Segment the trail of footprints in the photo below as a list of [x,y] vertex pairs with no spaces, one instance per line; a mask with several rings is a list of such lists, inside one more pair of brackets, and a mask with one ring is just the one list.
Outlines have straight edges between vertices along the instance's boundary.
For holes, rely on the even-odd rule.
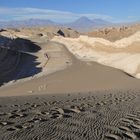
[[[109,93],[111,94],[106,94],[101,96],[101,97],[94,95],[84,96],[86,97],[80,96],[78,97],[73,99],[69,99],[63,102],[64,101],[55,101],[57,100],[50,101],[44,100],[43,99],[41,103],[33,103],[27,102],[21,105],[17,104],[15,104],[11,105],[12,111],[7,112],[1,111],[0,112],[0,129],[3,129],[4,132],[15,132],[13,133],[20,131],[30,130],[34,128],[36,124],[42,123],[43,124],[46,122],[53,120],[59,121],[65,119],[67,120],[71,119],[75,119],[76,122],[75,116],[78,117],[78,114],[82,114],[82,112],[84,117],[83,119],[80,115],[79,118],[79,122],[84,121],[88,123],[90,122],[89,119],[94,119],[94,117],[92,118],[88,118],[88,114],[89,112],[94,114],[97,112],[93,110],[98,108],[106,108],[106,106],[122,104],[126,102],[130,102],[137,98],[137,94],[113,94]],[[115,131],[109,130],[107,132],[103,137],[102,139],[105,140],[125,140],[129,139],[136,140],[140,139],[140,112],[137,112],[137,114],[129,114],[119,120],[120,125],[116,127],[115,125]],[[83,140],[85,140],[85,138],[84,138],[88,133],[89,132],[85,132],[81,135],[83,136]],[[4,106],[0,105],[0,109]],[[84,128],[88,130],[89,129],[93,129],[89,128]],[[94,124],[92,125],[90,126],[94,126]],[[69,93],[68,96],[70,96]],[[92,115],[89,116],[92,117]],[[93,139],[93,137],[90,138]],[[100,136],[99,139],[101,139]],[[4,119],[7,118],[9,119]],[[68,121],[66,122],[69,123]],[[84,125],[86,124],[85,122]],[[95,139],[97,138],[96,136]]]
[[[41,111],[36,108],[38,108],[41,106],[38,104],[33,104],[31,105],[28,103],[25,104],[31,106],[29,108],[25,109],[16,109],[11,112],[6,113],[4,112],[0,112],[0,117],[5,117],[9,119],[7,120],[14,120],[12,121],[0,121],[0,127],[6,127],[7,131],[14,131],[24,129],[28,129],[33,127],[35,123],[38,123],[48,121],[51,119],[67,118],[72,117],[70,114],[71,113],[79,113],[85,110],[81,107],[77,106],[70,106],[66,108],[63,108],[53,107],[50,109],[46,111]],[[25,122],[20,124],[17,124],[13,121],[16,119],[20,120],[26,118],[31,114],[29,113],[34,113],[32,118]],[[54,104],[55,104],[55,102],[51,102]],[[46,101],[45,103],[48,105]],[[17,105],[13,105],[16,106],[17,108]],[[29,111],[28,112],[28,113],[25,112]]]
[[126,115],[126,117],[120,119],[120,124],[117,128],[116,126],[116,132],[112,133],[114,132],[105,135],[106,140],[124,140],[122,139],[129,140],[127,139],[134,140],[139,140],[140,138],[140,115],[137,111],[138,114],[130,114]]
[[[119,123],[119,125],[112,130],[110,128],[110,133],[105,134],[105,140],[140,140],[140,111],[137,111],[137,112],[130,114],[125,115],[123,118],[120,118]],[[132,101],[138,97],[136,95],[126,96],[120,95],[124,98],[121,98],[122,103],[123,102],[127,101],[131,103],[131,101]],[[115,98],[116,101],[121,100],[119,99]]]

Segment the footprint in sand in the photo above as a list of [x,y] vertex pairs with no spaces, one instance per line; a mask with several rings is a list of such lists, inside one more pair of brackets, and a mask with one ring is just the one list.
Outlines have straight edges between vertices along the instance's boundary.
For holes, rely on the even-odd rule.
[[64,110],[61,108],[55,108],[50,110],[50,114],[56,113],[60,114],[64,114]]
[[42,105],[36,104],[35,103],[31,105],[31,108],[36,108],[41,106]]
[[18,104],[15,104],[11,105],[11,107],[20,107],[20,105]]
[[70,106],[69,108],[65,108],[64,111],[64,113],[79,113],[84,110],[82,109],[84,108],[77,106]]
[[30,94],[34,93],[34,91],[32,90],[28,90],[30,91],[26,91]]
[[16,118],[23,118],[29,116],[27,114],[21,113],[16,113],[14,114],[10,114],[9,118],[15,119]]
[[33,124],[36,123],[48,121],[48,119],[44,118],[33,118],[27,122],[30,124],[33,123]]
[[[105,135],[105,138],[108,139],[116,140],[125,139],[138,140],[140,136],[140,131],[139,133],[140,127],[139,123],[140,121],[140,120],[136,114],[127,114],[125,118],[121,118],[120,121],[120,123],[123,125],[116,127],[116,130],[121,130],[117,132],[119,132],[119,135],[113,134],[113,131],[111,131],[112,133]],[[121,137],[121,138],[118,137],[122,136]]]
[[5,116],[7,114],[4,112],[0,112],[0,116]]
[[108,134],[105,136],[105,140],[121,140],[122,139],[119,135],[115,134]]
[[9,127],[11,128],[7,128],[7,131],[14,131],[19,130],[14,127]]
[[38,91],[43,91],[47,89],[47,85],[45,83],[44,85],[40,85],[38,88]]
[[55,108],[51,109],[49,113],[50,113],[50,118],[54,119],[65,118],[69,118],[72,116],[68,114],[71,113],[80,113],[81,111],[80,107],[76,106],[70,106],[72,107],[64,108],[65,109],[59,108]]
[[2,126],[5,126],[15,124],[13,122],[4,121],[0,122],[1,127]]
[[50,118],[55,119],[62,118],[64,114],[64,110],[61,108],[55,108],[51,109],[49,113],[50,113],[51,117],[50,115]]
[[44,100],[43,105],[48,106],[50,105],[50,103],[45,101]]
[[22,125],[14,125],[16,126],[12,126],[8,128],[7,127],[7,131],[17,131],[23,129],[27,129],[32,128],[30,124],[30,126]]

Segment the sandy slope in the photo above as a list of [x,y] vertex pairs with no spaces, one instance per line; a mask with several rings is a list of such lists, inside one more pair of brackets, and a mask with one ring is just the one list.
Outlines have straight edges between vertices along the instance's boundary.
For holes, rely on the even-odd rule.
[[[136,61],[136,66],[138,59],[132,61],[135,57],[137,49],[139,53],[139,43],[135,43],[135,48],[133,44],[128,47],[119,48],[102,45],[102,43],[92,42],[92,38],[83,38],[86,40],[61,38],[56,42],[52,41],[48,41],[47,37],[32,37],[32,41],[36,42],[36,45],[40,46],[41,50],[32,54],[37,57],[34,61],[36,62],[38,67],[42,67],[43,69],[39,76],[36,76],[27,80],[22,80],[11,85],[4,86],[0,88],[0,140],[76,140],[140,140],[140,89],[139,91],[140,80],[135,78],[120,70],[106,66],[100,64],[92,61],[91,58],[85,58],[86,54],[88,56],[96,55],[104,58],[108,55],[112,63],[112,58],[118,59],[121,55],[121,59],[118,63],[124,59],[124,61],[120,64],[124,64],[127,62],[125,58],[130,56],[129,61],[131,65]],[[26,74],[26,71],[33,70],[30,63],[30,54],[24,54],[20,65],[27,69],[22,69]],[[72,54],[78,55],[78,58],[87,59],[91,61],[81,61]],[[3,50],[0,60],[5,55],[10,54]],[[10,57],[6,57],[6,61],[8,61]],[[90,41],[88,45],[86,41]],[[48,59],[46,61],[46,54]],[[26,61],[23,65],[21,64]],[[71,54],[68,50],[72,52]],[[107,63],[108,59],[106,59]]]
[[100,92],[96,92],[72,94],[56,95],[32,96],[22,97],[0,98],[0,139],[3,140],[52,140],[114,140],[139,140],[140,136],[140,103],[139,105],[140,96],[139,91],[134,90],[126,90],[122,91],[116,90],[107,90]]
[[70,51],[79,58],[83,60],[88,60],[97,62],[105,65],[114,67],[122,70],[128,73],[137,78],[140,78],[140,73],[139,69],[140,59],[139,49],[140,39],[140,32],[138,32],[133,35],[128,37],[129,38],[124,38],[120,40],[114,41],[116,42],[111,42],[102,38],[95,38],[84,36],[80,36],[79,38],[73,39],[68,38],[56,37],[52,40],[55,41],[56,41],[65,45],[69,50]]
[[[22,95],[28,95],[45,94],[64,93],[71,92],[69,93],[78,92],[85,92],[98,90],[111,89],[138,89],[140,84],[139,80],[128,75],[122,71],[93,62],[85,62],[78,60],[75,56],[65,49],[61,51],[59,56],[59,51],[56,53],[52,50],[56,50],[57,47],[62,48],[60,47],[64,48],[64,46],[58,43],[53,42],[53,46],[50,47],[50,62],[47,63],[48,69],[46,72],[50,73],[50,72],[58,71],[56,72],[49,75],[43,75],[40,77],[24,82],[15,83],[14,85],[3,87],[0,88],[0,96],[15,96]],[[56,65],[54,64],[60,64],[55,67]],[[68,66],[67,68],[63,66]],[[52,51],[52,56],[51,53],[51,49]],[[72,61],[72,66],[71,64]]]
[[[139,38],[139,32],[134,35],[116,42],[111,42],[107,40],[99,38],[90,38],[83,36],[74,39],[70,38],[54,37],[56,38],[52,39],[56,41],[49,41],[46,36],[34,36],[37,32],[37,28],[33,35],[30,39],[32,43],[33,41],[41,50],[32,53],[24,54],[20,62],[19,69],[22,68],[20,74],[15,71],[16,74],[20,75],[27,74],[34,71],[36,69],[41,68],[41,71],[36,75],[29,75],[29,78],[23,79],[16,79],[14,85],[9,84],[4,87],[0,87],[0,96],[8,96],[21,95],[32,95],[37,94],[75,92],[100,90],[105,89],[118,89],[139,88],[140,81],[132,77],[123,71],[95,63],[96,61],[103,64],[122,69],[127,72],[135,76],[135,75],[139,73],[139,69],[138,65],[139,61],[139,44],[138,42]],[[20,48],[16,45],[18,49],[23,49],[28,50],[28,45]],[[77,59],[73,54],[75,54],[78,58],[89,61],[84,62]],[[122,47],[117,47],[117,44],[122,44]],[[29,30],[29,33],[32,34],[33,30]],[[32,61],[32,54],[35,58]],[[132,41],[132,43],[127,41],[128,39]],[[38,32],[44,31],[40,29]],[[28,56],[26,60],[24,56]],[[8,57],[6,57],[8,62]],[[105,45],[103,45],[103,41]],[[9,75],[13,75],[13,73]],[[0,56],[3,57],[3,55]]]
[[[43,75],[47,75],[58,70],[63,69],[69,65],[71,63],[67,55],[63,52],[64,48],[59,45],[55,45],[55,43],[49,41],[49,39],[53,37],[54,35],[59,35],[59,33],[57,34],[58,28],[52,28],[54,29],[48,28],[37,28],[33,29],[27,28],[23,29],[10,29],[0,32],[0,81],[0,85],[7,85],[8,81],[8,85],[13,83],[14,82],[25,81],[42,76]],[[61,29],[61,32],[66,36],[72,36],[74,37],[78,35],[78,33],[72,30],[66,29]]]

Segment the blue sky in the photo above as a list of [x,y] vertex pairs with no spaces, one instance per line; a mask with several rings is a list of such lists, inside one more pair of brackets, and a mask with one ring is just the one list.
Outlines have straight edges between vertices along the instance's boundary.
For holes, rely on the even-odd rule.
[[3,20],[22,20],[32,18],[48,19],[53,20],[59,22],[69,22],[78,18],[82,16],[86,16],[90,18],[91,19],[99,18],[114,22],[123,22],[140,21],[140,7],[139,9],[140,4],[140,0],[0,0],[0,19]]

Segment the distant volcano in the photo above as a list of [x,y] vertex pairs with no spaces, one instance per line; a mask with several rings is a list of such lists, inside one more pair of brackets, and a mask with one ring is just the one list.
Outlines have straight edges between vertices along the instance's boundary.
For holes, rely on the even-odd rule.
[[113,24],[109,22],[101,19],[96,19],[92,20],[86,17],[82,17],[78,19],[73,22],[69,23],[62,23],[60,24],[50,20],[38,19],[32,19],[17,21],[0,21],[0,26],[1,28],[14,27],[12,28],[20,27],[24,27],[41,26],[61,26],[70,28],[80,31],[88,31],[92,29],[100,27],[104,27]]

